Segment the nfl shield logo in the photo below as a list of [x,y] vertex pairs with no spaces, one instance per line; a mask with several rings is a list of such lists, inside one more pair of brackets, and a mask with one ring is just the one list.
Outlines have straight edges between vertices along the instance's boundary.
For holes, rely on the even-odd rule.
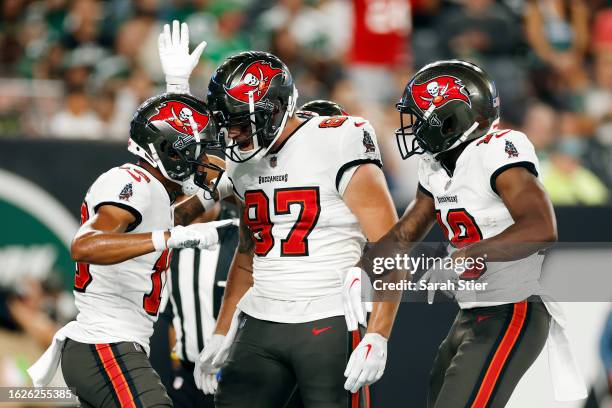
[[270,159],[269,163],[272,168],[275,168],[277,165],[277,156],[272,156]]

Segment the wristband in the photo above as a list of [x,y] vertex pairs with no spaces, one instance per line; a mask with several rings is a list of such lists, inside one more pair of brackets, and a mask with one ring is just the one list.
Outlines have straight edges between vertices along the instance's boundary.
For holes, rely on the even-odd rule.
[[166,91],[169,93],[190,94],[190,87],[188,81],[180,78],[166,76]]
[[167,249],[167,243],[165,237],[165,231],[163,230],[158,230],[153,232],[152,233],[152,241],[156,252],[157,251],[162,251]]

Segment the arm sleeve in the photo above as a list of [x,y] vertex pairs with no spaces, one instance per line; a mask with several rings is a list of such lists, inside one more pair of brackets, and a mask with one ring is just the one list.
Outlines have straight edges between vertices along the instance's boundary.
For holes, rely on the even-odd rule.
[[131,213],[134,217],[135,221],[127,227],[126,233],[132,231],[141,223],[143,215],[150,204],[150,184],[152,180],[148,179],[128,168],[117,167],[108,171],[98,178],[91,188],[87,196],[87,201],[91,208],[97,213],[98,209],[105,205],[112,205],[123,209]]
[[344,125],[348,127],[341,136],[342,138],[338,155],[339,160],[337,173],[335,181],[338,192],[343,195],[355,171],[360,165],[370,163],[382,168],[382,162],[375,132],[369,122],[361,118],[352,118]]
[[489,179],[491,190],[497,195],[496,180],[498,176],[508,169],[516,167],[522,167],[526,169],[537,177],[539,173],[539,163],[533,146],[525,134],[515,131],[502,130],[493,135],[477,142],[486,146],[478,145],[475,148],[482,149],[482,159],[485,176]]

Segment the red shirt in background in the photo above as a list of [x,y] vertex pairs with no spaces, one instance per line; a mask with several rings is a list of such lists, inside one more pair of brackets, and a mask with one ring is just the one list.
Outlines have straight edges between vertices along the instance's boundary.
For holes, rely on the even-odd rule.
[[594,48],[598,48],[606,46],[612,48],[612,8],[608,8],[602,10],[598,12],[594,20],[592,38],[592,44]]
[[352,45],[349,55],[350,62],[356,64],[369,64],[391,66],[403,63],[407,60],[409,49],[409,37],[411,30],[411,11],[410,0],[353,0],[353,22]]

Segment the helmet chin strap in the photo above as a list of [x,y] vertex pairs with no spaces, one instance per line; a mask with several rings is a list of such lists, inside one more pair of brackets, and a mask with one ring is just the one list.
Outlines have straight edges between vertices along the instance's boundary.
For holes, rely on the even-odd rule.
[[435,157],[437,158],[438,155],[447,151],[449,151],[457,147],[461,144],[466,141],[469,136],[476,130],[479,125],[478,122],[474,122],[471,127],[466,130],[459,139],[458,139],[447,149],[446,149],[442,152],[437,153]]

